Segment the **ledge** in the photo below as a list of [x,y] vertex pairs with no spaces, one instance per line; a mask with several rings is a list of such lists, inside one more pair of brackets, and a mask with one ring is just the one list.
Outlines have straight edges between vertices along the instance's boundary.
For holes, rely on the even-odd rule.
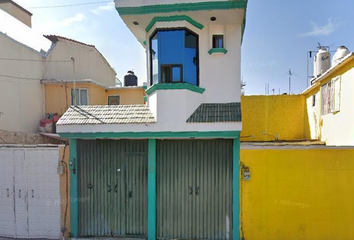
[[158,83],[156,84],[155,84],[146,90],[146,94],[149,95],[150,95],[157,90],[189,90],[198,93],[202,94],[205,90],[206,89],[187,83]]
[[157,22],[167,22],[182,21],[186,21],[195,27],[201,30],[204,28],[203,24],[200,23],[194,20],[188,16],[184,15],[178,15],[174,16],[164,16],[154,17],[144,31],[149,32],[156,23]]
[[208,52],[210,55],[214,53],[221,53],[226,54],[227,52],[228,51],[224,48],[211,48]]

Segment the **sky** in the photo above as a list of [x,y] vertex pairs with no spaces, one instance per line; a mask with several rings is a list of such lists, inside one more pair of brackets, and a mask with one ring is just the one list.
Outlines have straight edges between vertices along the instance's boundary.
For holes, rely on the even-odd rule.
[[[291,93],[297,94],[306,89],[308,83],[307,78],[307,59],[308,51],[317,51],[318,42],[325,46],[330,46],[330,50],[334,51],[341,45],[348,47],[350,51],[354,51],[354,20],[353,16],[354,0],[249,0],[247,11],[247,23],[242,46],[241,67],[243,80],[246,84],[245,91],[246,95],[256,95],[265,94],[265,86],[269,84],[269,94],[273,94],[273,88],[275,94],[288,92],[288,73],[290,68],[292,72],[291,87]],[[93,0],[14,0],[33,13],[32,22],[33,28],[45,34],[57,34],[90,44],[94,44],[110,63],[117,73],[117,77],[122,80],[127,71],[133,69],[139,78],[139,84],[146,81],[147,75],[145,50],[135,38],[121,19],[114,7],[114,3],[105,3],[58,8],[32,8],[35,7],[72,4],[97,1]],[[309,74],[312,74],[312,57],[309,61]]]

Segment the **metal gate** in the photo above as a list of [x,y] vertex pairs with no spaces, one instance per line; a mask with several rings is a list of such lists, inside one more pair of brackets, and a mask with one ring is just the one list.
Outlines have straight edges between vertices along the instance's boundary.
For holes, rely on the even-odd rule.
[[157,146],[157,238],[162,239],[232,239],[232,140],[167,140],[165,141],[158,141]]
[[81,237],[86,236],[113,236],[117,237],[126,236],[146,236],[147,230],[147,141],[131,140],[121,140],[117,141],[111,140],[78,140],[78,148],[79,200],[79,233]]

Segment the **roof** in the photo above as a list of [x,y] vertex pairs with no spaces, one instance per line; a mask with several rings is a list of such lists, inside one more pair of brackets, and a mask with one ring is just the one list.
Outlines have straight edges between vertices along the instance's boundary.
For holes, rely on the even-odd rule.
[[311,86],[310,86],[301,93],[302,94],[306,94],[312,90],[313,90],[314,87],[317,87],[322,80],[331,73],[348,62],[350,59],[354,59],[354,52],[352,52],[350,53],[339,61],[336,65],[334,65],[330,68],[324,73],[318,77],[311,80]]
[[88,44],[84,43],[73,39],[61,36],[55,35],[44,35],[44,37],[45,37],[54,43],[58,42],[60,39],[72,42],[78,44],[88,47],[94,48],[99,54],[102,58],[112,70],[116,73],[112,66],[111,66],[107,60],[103,55],[95,46],[96,45]]
[[3,3],[11,3],[25,12],[29,15],[32,16],[33,14],[26,9],[15,2],[11,0],[0,0],[0,4]]
[[73,106],[69,108],[59,120],[56,125],[88,125],[111,124],[139,124],[156,123],[155,119],[152,113],[149,108],[145,105],[90,105],[86,106]]
[[241,122],[241,102],[233,102],[231,103],[202,103],[189,118],[186,123],[209,123],[232,122]]

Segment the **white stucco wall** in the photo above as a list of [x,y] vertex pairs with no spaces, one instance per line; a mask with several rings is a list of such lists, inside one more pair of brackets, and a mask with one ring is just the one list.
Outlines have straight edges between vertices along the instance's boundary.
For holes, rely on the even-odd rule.
[[103,58],[93,47],[87,46],[67,40],[62,39],[60,38],[53,49],[46,58],[47,63],[44,78],[49,80],[52,79],[74,79],[73,66],[71,62],[59,63],[50,63],[50,61],[63,61],[67,60],[70,61],[70,57],[73,56],[75,60],[75,67],[76,79],[91,79],[105,86],[115,86],[116,78],[116,73]]
[[[42,56],[37,52],[17,42],[1,33],[0,34],[1,57],[20,59],[27,59],[34,60],[34,62],[28,61],[24,61],[0,60],[0,117],[0,129],[2,130],[24,132],[37,132],[40,120],[44,117],[44,100],[43,87],[40,82],[43,74],[43,67]],[[29,79],[19,79],[21,78],[31,78]]]
[[[321,141],[325,141],[328,146],[354,146],[354,107],[354,68],[352,68],[348,71],[344,72],[341,76],[341,87],[340,110],[339,112],[326,114],[321,116],[321,94],[319,88],[307,98],[307,106],[311,138],[315,139],[319,136]],[[316,94],[317,103],[315,107],[312,107],[312,94]],[[339,75],[328,76],[331,79]]]

